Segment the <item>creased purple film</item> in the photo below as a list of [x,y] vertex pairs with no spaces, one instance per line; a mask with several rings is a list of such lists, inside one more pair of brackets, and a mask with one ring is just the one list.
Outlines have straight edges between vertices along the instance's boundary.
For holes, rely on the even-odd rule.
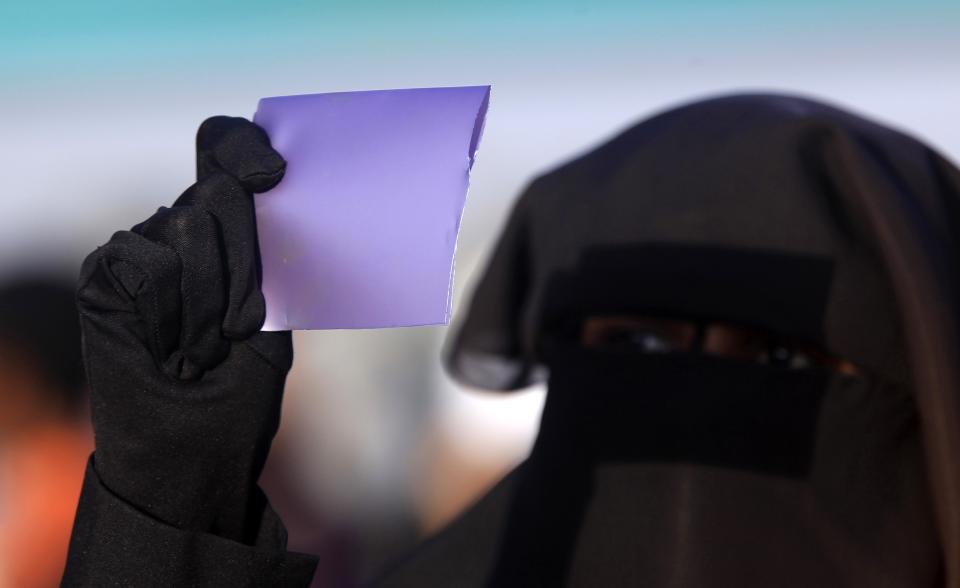
[[455,246],[474,156],[481,136],[489,98],[489,86],[351,92],[263,98],[253,119],[268,132],[273,145],[288,162],[284,180],[273,190],[255,199],[267,314],[264,330],[370,328],[442,324],[449,323]]

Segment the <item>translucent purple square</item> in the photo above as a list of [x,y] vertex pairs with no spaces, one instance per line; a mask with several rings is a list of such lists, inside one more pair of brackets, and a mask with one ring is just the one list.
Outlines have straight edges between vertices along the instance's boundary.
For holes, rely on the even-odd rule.
[[288,162],[285,177],[274,190],[255,197],[267,316],[263,330],[369,328],[446,324],[450,317],[454,253],[474,155],[481,136],[489,98],[489,86],[351,92],[263,98],[253,119],[268,132],[273,145]]

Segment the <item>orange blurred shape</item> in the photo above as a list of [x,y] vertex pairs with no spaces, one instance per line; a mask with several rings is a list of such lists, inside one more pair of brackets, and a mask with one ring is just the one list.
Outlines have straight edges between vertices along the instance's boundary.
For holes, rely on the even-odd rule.
[[4,447],[0,464],[0,587],[43,588],[58,586],[64,567],[69,539],[87,459],[93,447],[91,436],[84,426],[66,423],[58,423],[37,427],[20,436]]

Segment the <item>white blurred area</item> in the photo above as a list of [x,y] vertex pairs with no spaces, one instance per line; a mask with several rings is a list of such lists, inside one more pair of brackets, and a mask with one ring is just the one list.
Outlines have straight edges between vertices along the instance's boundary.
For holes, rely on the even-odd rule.
[[[465,312],[467,298],[512,201],[533,176],[598,143],[638,119],[670,105],[711,94],[742,90],[796,91],[833,101],[918,134],[957,162],[960,151],[960,35],[899,30],[896,23],[870,29],[820,33],[814,25],[770,33],[739,34],[729,22],[712,34],[708,22],[695,31],[654,31],[638,22],[635,28],[620,27],[607,38],[597,30],[582,44],[576,29],[538,33],[537,41],[500,44],[481,30],[471,32],[466,41],[392,38],[400,47],[373,38],[337,39],[299,49],[289,40],[271,58],[255,51],[178,53],[177,59],[118,60],[84,71],[62,68],[35,77],[25,73],[4,82],[0,97],[0,161],[5,163],[0,221],[0,268],[18,267],[35,259],[66,254],[74,264],[116,230],[128,228],[172,200],[193,181],[193,136],[198,123],[213,113],[251,116],[261,96],[356,89],[479,84],[493,84],[491,106],[468,197],[456,262],[455,317]],[[282,442],[291,452],[301,494],[333,520],[363,524],[413,516],[423,533],[436,530],[525,456],[533,438],[544,397],[543,389],[500,395],[462,389],[442,373],[439,358],[445,327],[371,331],[299,332],[296,337],[296,361],[286,396]]]

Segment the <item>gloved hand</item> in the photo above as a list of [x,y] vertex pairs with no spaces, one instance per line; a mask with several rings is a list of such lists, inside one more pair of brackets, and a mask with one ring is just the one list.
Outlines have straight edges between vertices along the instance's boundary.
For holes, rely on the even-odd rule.
[[163,208],[130,231],[120,231],[84,261],[78,289],[85,363],[91,391],[92,417],[97,442],[92,465],[104,485],[121,499],[162,522],[184,530],[212,534],[248,544],[256,542],[265,501],[256,484],[278,426],[284,381],[293,359],[290,332],[259,332],[265,317],[252,193],[268,191],[282,179],[286,165],[261,128],[241,118],[215,117],[203,122],[197,134],[198,181],[179,197],[171,208]]

